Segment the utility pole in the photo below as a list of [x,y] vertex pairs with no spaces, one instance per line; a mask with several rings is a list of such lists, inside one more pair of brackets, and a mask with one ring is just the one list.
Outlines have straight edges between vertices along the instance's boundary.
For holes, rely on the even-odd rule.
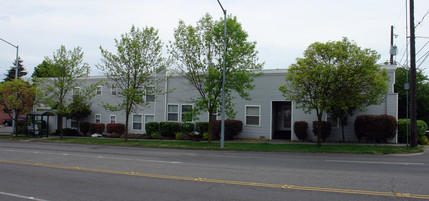
[[390,54],[390,65],[394,65],[394,61],[393,59],[394,57],[397,53],[397,46],[394,45],[394,36],[395,38],[394,31],[394,26],[391,26],[391,39]]
[[411,95],[410,99],[411,109],[411,125],[410,146],[412,147],[416,147],[417,145],[417,111],[416,90],[416,76],[415,45],[415,35],[414,14],[414,0],[410,0],[410,86],[411,92],[410,90]]

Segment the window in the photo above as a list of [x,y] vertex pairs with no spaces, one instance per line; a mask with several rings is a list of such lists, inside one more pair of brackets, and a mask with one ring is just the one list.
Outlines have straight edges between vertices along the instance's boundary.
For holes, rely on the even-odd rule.
[[110,123],[116,123],[116,115],[111,115],[110,118]]
[[111,90],[111,95],[116,96],[117,94],[117,88],[116,87],[112,87]]
[[101,96],[102,94],[102,86],[97,86],[96,91],[96,95]]
[[339,128],[339,119],[334,117],[333,116],[331,113],[326,113],[326,121],[330,123],[331,125],[331,127],[335,128]]
[[152,87],[148,87],[146,90],[146,102],[155,102],[155,95],[153,95],[153,89]]
[[181,118],[182,122],[192,122],[192,107],[194,106],[190,105],[182,105],[181,108]]
[[80,87],[74,87],[72,90],[72,95],[78,95],[80,91]]
[[250,125],[259,126],[260,124],[260,106],[246,106],[245,112],[246,117],[245,118],[246,122],[245,125]]
[[101,115],[99,114],[95,114],[95,123],[101,123]]
[[155,120],[154,117],[155,116],[151,114],[149,115],[145,115],[145,123],[152,122],[156,121]]
[[78,128],[77,118],[75,117],[74,116],[71,120],[71,128]]
[[167,121],[177,121],[175,122],[179,121],[178,116],[178,105],[168,105],[167,117]]
[[142,130],[142,115],[133,115],[133,125],[132,129],[135,130]]

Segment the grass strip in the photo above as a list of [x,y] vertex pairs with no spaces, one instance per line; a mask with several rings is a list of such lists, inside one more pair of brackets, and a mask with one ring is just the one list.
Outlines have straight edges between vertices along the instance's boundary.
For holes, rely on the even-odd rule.
[[265,142],[250,143],[246,142],[225,142],[224,149],[220,148],[219,142],[214,142],[210,145],[205,141],[198,142],[194,141],[179,141],[157,140],[130,140],[126,143],[124,139],[100,138],[89,138],[81,137],[77,138],[73,137],[53,138],[39,138],[21,137],[1,136],[0,140],[20,140],[31,141],[48,142],[65,143],[88,144],[108,145],[129,146],[163,148],[197,149],[204,150],[220,150],[243,151],[264,151],[287,152],[299,152],[322,153],[341,153],[364,154],[372,154],[374,155],[389,154],[416,153],[425,151],[424,150],[423,146],[412,148],[404,146],[390,145],[373,145],[351,144],[337,145],[339,144],[323,144],[320,148],[315,144],[293,143],[273,144]]

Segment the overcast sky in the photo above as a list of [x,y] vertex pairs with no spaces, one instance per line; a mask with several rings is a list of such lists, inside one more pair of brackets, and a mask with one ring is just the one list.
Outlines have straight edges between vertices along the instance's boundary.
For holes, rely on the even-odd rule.
[[[94,64],[100,63],[100,45],[114,53],[114,38],[119,39],[121,34],[129,31],[133,24],[139,27],[150,26],[157,28],[164,44],[173,39],[173,29],[176,28],[180,19],[193,26],[207,12],[217,19],[223,18],[223,14],[216,0],[62,0],[0,0],[0,38],[19,46],[19,55],[24,61],[24,65],[30,76],[35,66],[42,62],[45,56],[52,57],[53,52],[65,45],[68,50],[81,45],[85,54],[83,59],[92,67],[91,75],[100,75]],[[249,40],[257,42],[260,61],[265,62],[265,69],[287,68],[296,60],[311,43],[318,42],[336,41],[346,37],[356,42],[359,46],[376,50],[381,55],[380,64],[389,59],[390,36],[390,26],[394,24],[397,37],[394,41],[399,50],[396,60],[405,63],[405,50],[406,33],[405,29],[406,17],[406,0],[263,0],[220,0],[228,13],[236,16],[249,35]],[[429,11],[429,0],[415,0],[415,23],[422,23],[416,27],[416,35],[424,37],[416,40],[417,52],[423,47],[417,56],[421,63],[429,50],[429,46],[424,46],[429,40],[429,16],[422,20]],[[2,80],[15,59],[16,49],[0,40],[0,79]],[[420,66],[429,69],[429,58]]]

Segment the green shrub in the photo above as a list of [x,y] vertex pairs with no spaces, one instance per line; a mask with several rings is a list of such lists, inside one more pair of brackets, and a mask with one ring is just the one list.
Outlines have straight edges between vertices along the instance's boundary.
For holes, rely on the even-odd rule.
[[150,134],[151,138],[156,139],[160,138],[159,137],[159,133],[157,132],[153,132]]
[[78,129],[67,128],[63,128],[62,130],[63,136],[79,136],[79,134],[77,130]]
[[182,123],[181,126],[180,131],[183,133],[190,133],[194,131],[195,131],[195,125],[192,123]]
[[90,123],[88,122],[80,122],[79,124],[79,128],[81,132],[85,135],[89,132],[90,127]]
[[[322,121],[321,124],[322,128],[321,133],[321,139],[323,142],[328,138],[331,133],[331,125],[330,123],[326,121]],[[313,121],[312,131],[315,136],[317,136],[319,122],[317,121]]]
[[299,138],[298,139],[305,141],[303,140],[306,140],[308,135],[307,136],[308,123],[304,121],[298,121],[294,123],[294,131],[295,135]]
[[422,145],[428,145],[429,143],[428,138],[425,136],[421,136],[419,139],[419,143]]
[[[127,137],[129,138],[127,139],[143,139],[143,135],[141,134],[129,133]],[[124,138],[125,138],[125,134],[124,134],[119,137]]]
[[[230,140],[232,139],[241,132],[243,127],[243,123],[241,121],[237,120],[226,120],[225,123],[225,132],[224,134],[225,140]],[[211,124],[212,134],[214,139],[220,139],[221,127],[221,120],[216,120],[211,122],[212,126]]]
[[196,125],[196,131],[200,132],[201,133],[208,132],[208,126],[209,126],[208,122],[197,122]]
[[[406,143],[407,141],[407,123],[408,121],[408,134],[410,134],[410,119],[406,120],[408,119],[399,119],[398,122],[398,142],[401,143]],[[417,134],[418,134],[417,138],[419,139],[423,136],[424,136],[428,126],[427,125],[424,121],[421,120],[417,120]],[[408,143],[410,140],[410,136],[408,136]]]
[[208,132],[204,132],[202,136],[203,141],[204,140],[208,140]]
[[145,128],[146,134],[150,135],[155,132],[159,132],[159,128],[160,126],[158,122],[149,122],[145,124]]
[[160,132],[159,134],[164,137],[169,137],[174,138],[176,132],[180,132],[180,123],[174,122],[160,122]]
[[108,123],[106,126],[106,132],[109,133],[115,133],[122,134],[125,130],[125,124],[119,123]]
[[181,140],[185,139],[185,135],[181,132],[176,132],[175,135],[175,139],[177,140]]

